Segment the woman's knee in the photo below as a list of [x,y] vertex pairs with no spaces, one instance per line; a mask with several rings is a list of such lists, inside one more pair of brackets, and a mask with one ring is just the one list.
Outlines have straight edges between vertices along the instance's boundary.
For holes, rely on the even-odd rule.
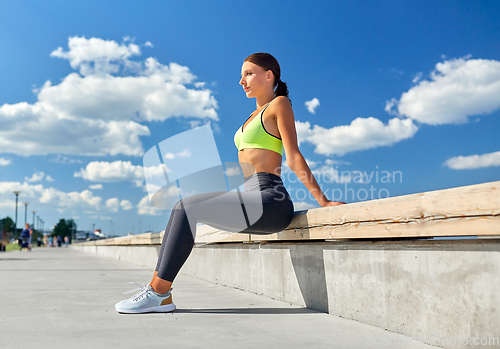
[[175,205],[173,206],[172,210],[180,210],[184,209],[183,201],[182,199],[178,201],[177,201]]

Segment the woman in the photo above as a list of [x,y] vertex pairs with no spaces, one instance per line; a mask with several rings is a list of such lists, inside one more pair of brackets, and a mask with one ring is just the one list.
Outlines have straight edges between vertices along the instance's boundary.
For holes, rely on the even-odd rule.
[[[238,150],[238,156],[245,177],[244,192],[219,192],[196,195],[182,199],[173,208],[164,236],[153,278],[149,285],[140,288],[140,292],[128,299],[116,304],[116,311],[123,313],[165,312],[175,310],[171,294],[171,285],[178,272],[188,257],[194,245],[194,238],[190,228],[190,223],[203,223],[229,231],[259,234],[275,233],[285,229],[291,222],[293,215],[293,204],[280,178],[283,149],[285,151],[287,163],[322,207],[339,205],[345,203],[329,201],[324,195],[298,148],[294,117],[286,84],[280,80],[280,67],[277,61],[272,55],[265,53],[256,53],[246,58],[242,66],[240,82],[248,98],[256,98],[256,109],[235,134],[235,143]],[[245,214],[245,225],[235,218],[243,206]]]

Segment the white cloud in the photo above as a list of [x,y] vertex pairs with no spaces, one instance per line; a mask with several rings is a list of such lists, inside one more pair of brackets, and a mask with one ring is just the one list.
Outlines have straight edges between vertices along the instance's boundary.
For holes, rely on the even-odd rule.
[[165,172],[171,172],[163,163],[158,165],[150,166],[143,167],[145,180],[145,186],[143,186],[144,191],[147,191],[151,197],[160,189],[167,184],[165,176]]
[[341,174],[338,170],[333,168],[334,167],[330,165],[324,165],[316,169],[312,170],[313,173],[318,182],[325,183],[351,183],[351,176],[346,170],[347,174],[343,173]]
[[325,162],[325,164],[329,166],[334,165],[350,165],[350,163],[345,161],[339,160],[330,159],[326,159]]
[[0,157],[0,166],[7,166],[11,164],[12,162],[11,160],[6,158]]
[[423,80],[402,95],[399,101],[393,99],[386,103],[386,111],[394,114],[403,115],[423,123],[435,125],[466,122],[469,116],[484,114],[492,112],[500,108],[500,61],[481,59],[459,58],[438,63],[430,76],[430,81]]
[[241,168],[238,166],[234,166],[236,167],[231,167],[227,168],[225,172],[226,176],[237,176],[242,174]]
[[162,121],[174,117],[181,117],[218,120],[216,111],[217,103],[210,90],[200,85],[194,86],[196,78],[188,68],[175,63],[164,65],[151,57],[141,61],[132,61],[131,57],[141,55],[140,47],[132,43],[124,44],[98,38],[70,37],[68,42],[69,50],[57,49],[50,55],[68,60],[73,68],[80,73],[72,72],[55,86],[49,80],[36,92],[38,99],[34,104],[23,102],[15,104],[5,104],[0,107],[0,122],[2,126],[0,133],[0,150],[25,156],[34,155],[44,155],[52,153],[84,155],[114,155],[121,154],[140,157],[144,153],[140,137],[150,135],[148,127],[140,124],[141,121]]
[[315,110],[320,104],[319,100],[317,98],[313,98],[311,101],[307,101],[306,100],[305,105],[310,113],[315,114]]
[[162,155],[164,159],[174,159],[180,157],[190,157],[191,155],[191,151],[187,148],[182,151],[178,153],[173,153],[167,152],[163,154]]
[[86,39],[85,37],[76,37],[69,37],[68,43],[69,51],[65,51],[60,47],[51,53],[51,57],[57,57],[67,59],[73,69],[79,69],[82,75],[103,74],[117,73],[120,69],[120,65],[126,64],[132,56],[141,54],[140,46],[130,43],[129,45],[121,44],[121,45],[114,41],[97,38]]
[[1,199],[11,197],[13,191],[15,190],[22,191],[19,197],[31,203],[37,203],[49,206],[50,208],[54,208],[61,212],[65,211],[66,209],[91,210],[100,210],[102,198],[93,195],[92,191],[86,190],[79,192],[64,192],[54,188],[46,188],[41,184],[34,185],[27,182],[0,182],[0,189]]
[[28,182],[34,182],[41,181],[45,175],[43,172],[35,172],[32,176],[31,178],[27,177],[25,177],[25,180]]
[[317,206],[319,205],[315,205],[307,202],[295,202],[295,201],[293,202],[294,210],[296,210],[297,211],[310,209],[319,207]]
[[129,210],[133,208],[133,206],[131,202],[127,200],[123,200],[120,202],[120,206],[121,206],[123,210]]
[[345,153],[373,148],[381,146],[389,146],[405,139],[410,138],[417,132],[418,128],[413,123],[411,119],[406,119],[392,118],[386,125],[376,118],[371,117],[367,118],[357,118],[348,125],[338,126],[328,129],[321,126],[315,125],[311,128],[311,123],[296,121],[296,128],[299,141],[303,142],[307,142],[315,145],[315,153],[326,155],[344,155]]
[[310,169],[312,169],[319,165],[321,163],[318,161],[314,161],[307,158],[305,160]]
[[418,72],[420,73],[417,73],[412,81],[412,83],[416,84],[422,77],[422,72]]
[[134,165],[129,161],[117,161],[111,162],[99,161],[95,161],[88,164],[85,169],[81,168],[79,172],[74,172],[74,177],[81,177],[87,180],[97,182],[121,182],[128,181],[132,182],[138,187],[142,185],[144,178],[143,167],[139,165]]
[[137,206],[138,210],[138,214],[143,215],[159,215],[164,214],[164,210],[159,209],[151,205],[150,200],[148,196],[144,196],[141,200]]
[[35,204],[38,207],[47,207],[51,209],[55,209],[59,212],[62,213],[68,210],[76,210],[86,212],[86,213],[100,211],[104,208],[112,212],[117,212],[120,206],[125,210],[133,208],[129,201],[125,200],[120,201],[116,198],[106,200],[103,208],[103,198],[96,196],[89,190],[84,190],[80,192],[75,191],[71,192],[64,192],[55,188],[46,188],[41,184],[31,184],[26,181],[22,183],[18,182],[0,182],[0,207],[14,207],[15,197],[12,193],[14,191],[20,191],[19,199],[22,201],[28,201],[31,205]]
[[30,182],[35,182],[42,181],[45,177],[45,180],[49,182],[53,182],[55,180],[49,175],[45,175],[45,173],[43,172],[36,172],[30,177],[24,177],[25,181]]
[[117,212],[120,206],[120,203],[118,199],[116,198],[111,198],[106,201],[106,208],[112,212]]
[[474,169],[488,167],[500,166],[500,151],[496,152],[479,155],[461,156],[451,158],[446,161],[444,165],[452,169],[458,170],[467,169]]
[[77,160],[69,158],[60,154],[57,154],[56,158],[49,160],[52,162],[67,164],[80,163],[84,162],[81,160]]
[[43,191],[43,193],[39,200],[40,203],[53,204],[57,206],[62,209],[71,208],[89,207],[90,208],[99,209],[102,198],[94,196],[92,192],[88,190],[85,190],[81,192],[72,192],[66,193],[53,188],[48,188]]
[[96,190],[98,190],[103,189],[103,185],[101,184],[97,184],[93,185],[89,185],[89,189]]
[[149,203],[147,204],[143,202],[142,205],[147,208],[149,206],[153,206],[156,208],[161,210],[166,209],[171,209],[180,198],[180,196],[187,197],[196,194],[196,192],[189,192],[183,191],[175,185],[167,186],[158,186],[154,184],[150,186],[148,182],[147,188],[148,190],[148,197]]
[[[351,179],[350,172],[346,171],[341,172],[333,167],[332,165],[342,163],[339,161],[335,161],[330,159],[326,159],[323,164],[319,161],[313,161],[306,158],[306,162],[311,170],[316,180],[320,183],[350,183]],[[296,176],[293,171],[291,171],[287,164],[283,162],[282,167],[282,178],[288,182],[293,183],[297,183],[298,180]]]

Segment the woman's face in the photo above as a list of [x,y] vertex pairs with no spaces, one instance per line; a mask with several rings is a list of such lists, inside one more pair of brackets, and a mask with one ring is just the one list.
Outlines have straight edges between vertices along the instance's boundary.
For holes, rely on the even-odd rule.
[[241,76],[240,85],[242,85],[247,97],[250,98],[256,97],[266,92],[267,89],[272,88],[272,85],[271,85],[273,77],[271,71],[266,71],[261,67],[253,63],[249,62],[244,62],[242,66],[241,72]]

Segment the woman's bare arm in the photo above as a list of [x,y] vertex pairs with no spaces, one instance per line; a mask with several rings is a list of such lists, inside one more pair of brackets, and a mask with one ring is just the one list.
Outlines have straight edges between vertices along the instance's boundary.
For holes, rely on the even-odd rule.
[[328,200],[321,189],[298,147],[297,136],[293,111],[288,98],[282,96],[275,99],[277,99],[274,103],[274,107],[276,114],[277,125],[281,136],[286,157],[287,164],[307,188],[319,204],[323,207],[344,204],[343,202],[335,202]]

